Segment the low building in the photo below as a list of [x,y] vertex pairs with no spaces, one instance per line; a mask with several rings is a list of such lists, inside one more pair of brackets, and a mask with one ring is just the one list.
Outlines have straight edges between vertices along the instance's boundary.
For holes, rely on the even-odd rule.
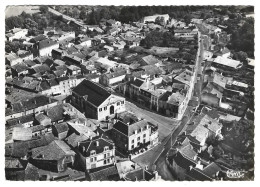
[[239,61],[228,58],[227,58],[220,56],[216,56],[218,57],[214,59],[213,62],[220,65],[236,69],[238,69],[242,67],[243,63]]
[[9,53],[11,54],[5,55],[5,61],[6,65],[13,66],[22,62],[23,60],[18,56],[14,53]]
[[58,49],[59,47],[59,43],[56,42],[49,39],[45,39],[47,40],[43,40],[38,43],[38,52],[39,56],[52,56],[52,50],[54,49]]
[[88,170],[87,174],[86,175],[86,179],[89,181],[119,181],[120,179],[117,169],[115,165],[110,165],[112,166],[106,166],[99,168],[92,169]]
[[5,35],[7,40],[9,41],[13,41],[15,39],[20,39],[25,37],[28,33],[28,29],[15,28],[10,30],[9,30],[7,34]]
[[65,171],[70,165],[70,167],[74,165],[75,157],[75,152],[71,150],[69,146],[64,142],[59,140],[53,140],[49,145],[45,146],[39,147],[32,149],[32,156],[31,154],[32,164],[33,164],[40,169],[42,169],[55,172],[61,172]]
[[59,123],[52,126],[52,133],[53,133],[55,137],[57,137],[61,140],[65,139],[66,138],[68,134],[69,128],[68,124],[65,122],[61,123]]
[[114,125],[111,131],[111,136],[113,139],[118,150],[125,154],[136,154],[143,150],[141,149],[146,149],[146,150],[157,144],[159,140],[158,141],[159,136],[158,133],[158,127],[150,123],[145,120],[136,121],[130,119],[127,123],[124,122],[120,120],[117,120],[117,121]]
[[104,138],[100,137],[97,137],[78,143],[77,151],[79,155],[79,162],[83,167],[86,170],[97,168],[104,166],[111,165],[115,163],[115,148],[114,144],[110,141]]
[[108,90],[101,85],[91,81],[85,79],[78,85],[72,90],[72,98],[71,103],[88,117],[90,117],[98,120],[102,120],[112,116],[118,113],[125,111],[125,98],[120,97],[110,93]]
[[168,22],[170,18],[168,14],[160,15],[157,14],[152,16],[147,16],[143,18],[142,22],[145,23],[154,22],[159,18],[163,18],[165,25],[167,22],[167,20]]
[[100,79],[100,83],[105,86],[112,86],[123,81],[124,80],[126,75],[126,71],[115,71],[117,72],[109,73],[108,73],[101,75]]

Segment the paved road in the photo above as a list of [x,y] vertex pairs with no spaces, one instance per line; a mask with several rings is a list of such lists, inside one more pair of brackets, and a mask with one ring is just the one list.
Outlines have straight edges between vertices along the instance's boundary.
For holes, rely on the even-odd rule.
[[186,116],[184,116],[182,121],[181,123],[174,131],[169,137],[167,142],[165,143],[164,150],[158,159],[155,164],[156,165],[156,169],[161,177],[163,178],[161,179],[173,181],[176,180],[173,176],[168,168],[168,167],[165,161],[166,157],[166,155],[168,151],[171,147],[172,143],[176,141],[178,135],[182,133],[184,131],[188,121],[188,117]]
[[[162,179],[171,181],[176,180],[172,175],[170,171],[167,166],[165,159],[166,159],[166,155],[168,151],[176,140],[179,134],[180,135],[186,128],[187,124],[189,124],[189,123],[192,118],[194,113],[190,114],[192,115],[185,114],[179,126],[175,129],[174,130],[171,136],[171,138],[169,138],[165,145],[165,148],[161,155],[159,157],[155,164],[156,166],[157,172],[158,170],[159,175],[161,175]],[[197,62],[195,71],[197,72],[196,75],[197,77],[197,75],[202,73],[201,64],[201,63],[203,60],[203,48],[202,39],[199,38],[200,43],[199,46],[199,51],[200,49],[198,60]],[[187,108],[186,113],[188,113],[189,108]],[[199,93],[200,95],[201,88],[200,86]]]

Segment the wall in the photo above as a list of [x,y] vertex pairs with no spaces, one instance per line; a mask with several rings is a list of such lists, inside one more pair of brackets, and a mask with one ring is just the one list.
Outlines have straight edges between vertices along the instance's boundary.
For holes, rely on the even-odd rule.
[[54,49],[58,49],[59,48],[59,44],[57,42],[57,44],[44,48],[39,50],[39,56],[52,56],[52,50]]
[[[96,168],[112,164],[115,162],[115,157],[114,159],[115,153],[115,149],[111,149],[113,150],[106,151],[102,153],[88,157],[86,157],[86,169],[89,169]],[[94,162],[90,162],[91,157],[92,158],[95,158],[95,156],[97,160]],[[104,157],[105,153],[106,155],[108,152],[110,156],[107,156],[105,159]],[[109,160],[109,162],[105,164],[104,165],[104,160]]]
[[[138,142],[142,143],[144,143],[144,139],[145,141],[145,143],[150,141],[151,128],[150,126],[147,130],[145,126],[145,129],[144,129],[140,132],[136,134],[131,135],[129,138],[128,150],[132,150],[132,149],[137,147],[139,146],[138,143]],[[137,138],[140,137],[140,140],[138,141]],[[145,133],[145,138],[143,137],[144,135]],[[132,145],[134,145],[134,147],[132,148]],[[134,141],[134,143],[131,142]]]

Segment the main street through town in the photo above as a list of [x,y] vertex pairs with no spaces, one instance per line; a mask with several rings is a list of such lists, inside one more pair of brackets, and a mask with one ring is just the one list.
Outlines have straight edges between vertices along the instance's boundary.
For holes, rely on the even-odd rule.
[[[166,117],[155,113],[144,108],[137,103],[126,102],[126,107],[128,111],[131,111],[153,123],[157,124],[159,128],[159,134],[161,143],[151,150],[138,157],[133,160],[144,167],[146,166],[150,169],[155,167],[162,179],[167,180],[176,180],[172,175],[166,163],[166,155],[172,145],[176,140],[179,135],[186,129],[187,124],[189,124],[193,116],[194,112],[191,107],[187,107],[184,116],[181,121],[177,121],[171,118]],[[196,74],[196,80],[198,75],[198,74],[202,74],[201,62],[203,61],[203,41],[199,35],[199,39],[198,37],[199,45],[198,49],[199,53],[198,58],[196,62],[195,68]],[[199,88],[193,88],[198,91],[197,95],[200,95],[201,87],[202,84],[197,82],[195,86]],[[198,80],[201,81],[203,80]]]

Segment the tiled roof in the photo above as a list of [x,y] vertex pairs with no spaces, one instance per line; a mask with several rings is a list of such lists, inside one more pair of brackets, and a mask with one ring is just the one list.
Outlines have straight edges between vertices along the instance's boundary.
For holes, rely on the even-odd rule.
[[110,79],[114,78],[119,77],[126,74],[126,71],[117,71],[112,73],[106,74],[105,73],[106,78],[107,76],[109,80]]
[[131,84],[137,87],[140,87],[144,82],[145,81],[137,78],[135,80],[131,82]]
[[141,167],[140,169],[135,170],[130,172],[126,174],[125,179],[125,180],[134,181],[141,181],[145,180],[144,171]]
[[77,135],[76,133],[72,133],[72,134],[65,139],[65,140],[67,143],[68,144],[74,148],[77,147],[78,143],[85,141],[89,139],[89,137],[83,134]]
[[35,69],[33,70],[37,73],[45,73],[46,71],[50,71],[50,67],[49,66],[45,64],[41,65],[39,64],[37,64],[33,66],[32,69]]
[[96,152],[96,154],[102,153],[104,151],[104,147],[108,146],[110,150],[112,150],[114,146],[111,142],[104,139],[103,138],[95,137],[96,138],[92,138],[92,140],[87,140],[83,142],[81,142],[79,146],[81,147],[85,147],[85,152],[82,154],[86,157],[89,157],[90,156],[90,152],[93,150],[97,151]]
[[46,128],[42,125],[37,125],[35,126],[29,127],[29,129],[33,132],[35,132],[40,131],[45,129]]
[[113,166],[105,166],[100,168],[94,169],[89,170],[88,174],[89,174],[90,181],[116,181],[120,180],[119,175],[117,169],[115,165],[111,165]]
[[59,44],[55,41],[49,40],[51,39],[45,39],[47,40],[43,40],[39,42],[39,50],[42,49],[47,48],[51,46],[53,46]]
[[61,123],[59,123],[54,125],[54,129],[55,127],[57,131],[59,133],[65,132],[69,130],[68,124],[65,122]]
[[86,96],[87,94],[88,98],[87,99],[88,101],[96,106],[98,106],[104,102],[111,94],[104,87],[97,83],[91,82],[93,81],[87,80],[85,79],[78,85],[72,91],[81,96]]
[[52,122],[57,121],[64,119],[64,110],[62,105],[57,105],[53,107],[46,110],[47,117],[48,116],[51,120]]
[[172,158],[176,163],[179,166],[184,169],[188,170],[190,166],[194,166],[196,165],[196,161],[189,159],[183,155],[179,152],[176,153],[176,154],[172,156]]
[[62,141],[58,140],[56,140],[49,144],[49,145],[36,148],[32,149],[32,157],[33,159],[46,160],[59,160],[63,158],[65,156],[74,156],[75,154],[75,152],[70,149],[69,146]]
[[20,64],[17,64],[13,66],[12,65],[12,69],[13,69],[18,73],[22,72],[29,69],[26,65],[27,64],[22,63],[18,63]]
[[192,178],[192,179],[200,181],[208,181],[213,179],[211,178],[202,172],[200,169],[196,168],[192,168],[191,170],[186,173]]

